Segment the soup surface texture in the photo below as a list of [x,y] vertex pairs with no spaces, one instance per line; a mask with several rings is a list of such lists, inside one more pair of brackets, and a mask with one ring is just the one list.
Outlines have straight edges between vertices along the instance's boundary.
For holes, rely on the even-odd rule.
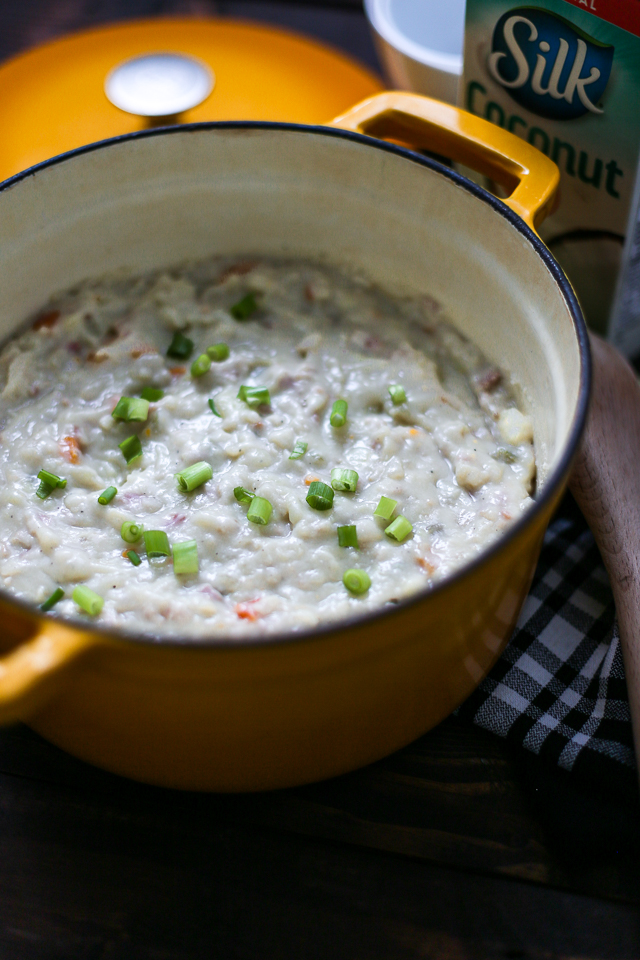
[[530,505],[535,475],[531,419],[517,408],[515,386],[451,326],[440,307],[427,297],[393,298],[361,276],[316,264],[288,261],[243,262],[214,259],[134,278],[122,274],[88,282],[53,299],[25,332],[8,342],[0,355],[1,583],[11,593],[40,605],[56,590],[55,615],[85,617],[106,625],[159,637],[251,637],[298,630],[380,609],[437,582],[487,546]]

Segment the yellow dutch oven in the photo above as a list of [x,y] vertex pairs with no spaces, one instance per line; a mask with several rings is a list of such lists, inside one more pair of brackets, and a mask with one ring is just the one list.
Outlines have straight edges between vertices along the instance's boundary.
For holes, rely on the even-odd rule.
[[[552,202],[559,175],[555,165],[525,142],[491,124],[449,106],[410,94],[388,93],[370,98],[326,127],[260,122],[207,123],[135,133],[75,150],[22,173],[0,185],[0,336],[7,337],[56,290],[125,265],[137,272],[211,254],[319,257],[360,267],[390,290],[424,292],[440,300],[461,331],[522,384],[524,404],[534,418],[539,482],[535,505],[497,542],[447,580],[379,613],[306,632],[244,641],[187,642],[178,635],[162,642],[100,629],[87,619],[59,620],[0,591],[5,651],[0,663],[0,721],[23,720],[49,740],[77,756],[114,772],[151,783],[196,790],[259,790],[300,784],[342,773],[387,755],[430,729],[462,702],[492,667],[512,631],[529,586],[547,523],[564,489],[588,404],[589,358],[587,334],[572,289],[534,230]],[[426,147],[488,174],[512,193],[504,203],[449,168],[378,137]]]

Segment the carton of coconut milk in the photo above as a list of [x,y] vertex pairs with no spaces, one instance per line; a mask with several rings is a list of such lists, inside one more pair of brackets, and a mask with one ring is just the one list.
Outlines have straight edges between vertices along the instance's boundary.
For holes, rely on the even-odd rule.
[[463,82],[461,86],[461,106],[521,136],[553,159],[561,170],[559,205],[540,228],[544,240],[564,268],[581,301],[588,323],[630,356],[640,354],[640,0],[537,0],[523,6],[508,0],[467,0]]

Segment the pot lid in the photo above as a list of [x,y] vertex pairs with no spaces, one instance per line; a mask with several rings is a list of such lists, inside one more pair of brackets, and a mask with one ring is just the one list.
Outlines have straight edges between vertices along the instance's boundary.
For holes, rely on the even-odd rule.
[[[0,180],[50,157],[88,143],[138,130],[156,122],[167,122],[167,114],[160,114],[157,104],[148,108],[153,71],[159,76],[161,67],[169,69],[162,74],[169,103],[181,107],[180,122],[248,119],[323,124],[345,111],[348,107],[383,88],[375,74],[343,54],[316,41],[272,26],[214,18],[162,18],[106,26],[68,35],[16,56],[0,67]],[[112,82],[108,100],[104,87],[109,77]],[[135,114],[141,107],[146,117]]]

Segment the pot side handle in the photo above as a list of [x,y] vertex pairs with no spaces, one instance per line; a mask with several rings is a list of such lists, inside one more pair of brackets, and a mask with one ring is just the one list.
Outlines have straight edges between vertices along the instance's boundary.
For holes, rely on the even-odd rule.
[[46,621],[34,636],[0,659],[0,724],[6,724],[25,719],[39,708],[55,691],[63,677],[65,670],[84,652],[98,643],[97,639],[90,634],[67,628],[53,621]]
[[454,106],[420,95],[397,91],[389,91],[367,98],[330,122],[329,126],[353,131],[379,138],[396,140],[445,156],[491,178],[511,194],[503,201],[535,231],[545,217],[550,212],[559,181],[559,169],[553,161],[522,139],[494,124]]

